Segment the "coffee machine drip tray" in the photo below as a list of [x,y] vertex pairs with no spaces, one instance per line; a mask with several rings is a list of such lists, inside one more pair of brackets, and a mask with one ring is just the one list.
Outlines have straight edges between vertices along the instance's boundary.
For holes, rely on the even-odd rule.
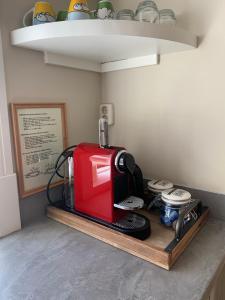
[[119,220],[115,223],[113,224],[120,228],[125,229],[133,229],[137,230],[146,226],[147,225],[146,220],[143,216],[133,213],[127,213],[129,214],[125,217]]
[[130,211],[140,209],[144,207],[144,203],[143,199],[137,197],[131,196],[130,197],[126,199],[119,203],[115,203],[114,206],[114,207],[119,209],[124,210]]

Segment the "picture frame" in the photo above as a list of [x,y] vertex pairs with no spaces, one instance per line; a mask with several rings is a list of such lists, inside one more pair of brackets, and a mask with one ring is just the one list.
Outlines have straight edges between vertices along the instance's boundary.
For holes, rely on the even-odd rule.
[[[25,198],[34,194],[41,192],[45,190],[51,175],[54,170],[54,166],[57,158],[67,146],[66,106],[66,103],[11,103],[11,109],[13,132],[14,142],[15,148],[16,166],[18,178],[19,192],[21,198]],[[56,178],[51,185],[51,188],[61,185],[64,181],[60,178]]]

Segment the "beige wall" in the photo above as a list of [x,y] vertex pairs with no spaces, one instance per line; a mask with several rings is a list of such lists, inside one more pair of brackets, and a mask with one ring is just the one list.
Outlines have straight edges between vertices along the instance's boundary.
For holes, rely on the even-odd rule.
[[[116,124],[111,130],[111,144],[124,145],[134,154],[146,177],[161,177],[170,179],[179,184],[210,191],[225,193],[224,179],[225,175],[225,144],[223,135],[225,124],[224,112],[225,106],[224,102],[225,86],[223,78],[225,42],[223,38],[225,25],[224,12],[225,2],[221,0],[215,1],[173,0],[169,1],[157,1],[160,8],[171,6],[178,13],[178,25],[195,33],[200,37],[200,45],[197,50],[163,56],[160,65],[132,70],[109,73],[102,76],[102,102],[114,102],[116,111]],[[8,102],[31,101],[66,101],[68,106],[69,143],[77,143],[84,140],[95,141],[97,137],[98,106],[100,97],[100,76],[94,73],[73,70],[68,68],[44,65],[42,53],[10,46],[9,35],[10,30],[21,26],[22,15],[32,6],[35,1],[23,0],[14,2],[13,9],[10,1],[2,0],[3,37],[8,97]],[[134,0],[115,1],[115,8],[136,7],[138,1]],[[68,1],[51,1],[57,9],[67,7]]]
[[[96,141],[97,133],[98,106],[100,99],[100,76],[96,73],[80,71],[67,68],[45,65],[43,59],[43,54],[35,51],[13,47],[10,44],[10,31],[16,28],[21,27],[22,17],[27,10],[32,7],[35,1],[26,0],[14,1],[13,4],[7,0],[1,0],[3,16],[3,39],[7,86],[8,102],[47,102],[62,101],[67,103],[67,107],[69,144],[78,143],[84,141]],[[54,6],[55,10],[67,8],[69,1],[53,0],[51,2]]]
[[[225,193],[225,83],[224,78],[225,56],[225,40],[224,36],[225,20],[224,16],[225,4],[223,0],[212,1],[198,0],[176,0],[164,1],[157,1],[160,8],[167,7],[173,8],[178,13],[178,25],[191,31],[200,37],[200,45],[197,50],[162,56],[160,65],[125,71],[112,72],[104,75],[102,79],[102,102],[114,102],[116,113],[116,124],[111,130],[111,143],[126,146],[135,156],[137,161],[142,168],[146,177],[168,178],[175,183],[195,188],[221,193]],[[138,1],[128,0],[114,1],[115,8],[136,7]]]

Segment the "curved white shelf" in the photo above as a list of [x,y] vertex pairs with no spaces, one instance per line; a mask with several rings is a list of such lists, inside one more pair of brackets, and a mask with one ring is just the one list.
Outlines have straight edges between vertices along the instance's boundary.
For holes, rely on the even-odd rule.
[[120,69],[135,67],[157,63],[157,56],[162,54],[189,50],[197,47],[197,37],[184,30],[172,25],[162,25],[129,21],[107,20],[81,20],[77,21],[70,21],[51,23],[33,26],[28,27],[12,31],[11,35],[12,45],[45,52],[45,57],[46,63],[50,63],[100,72],[105,72]]

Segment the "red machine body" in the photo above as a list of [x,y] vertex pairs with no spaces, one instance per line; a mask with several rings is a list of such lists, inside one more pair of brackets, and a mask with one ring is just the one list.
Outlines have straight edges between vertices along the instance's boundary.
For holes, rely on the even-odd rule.
[[78,212],[81,212],[93,217],[112,223],[116,221],[126,213],[118,209],[114,208],[114,204],[129,196],[129,179],[127,175],[118,171],[115,166],[115,161],[117,154],[125,148],[118,148],[114,147],[110,148],[100,148],[98,144],[89,144],[85,143],[77,146],[74,152],[74,188],[75,192],[74,207]]

